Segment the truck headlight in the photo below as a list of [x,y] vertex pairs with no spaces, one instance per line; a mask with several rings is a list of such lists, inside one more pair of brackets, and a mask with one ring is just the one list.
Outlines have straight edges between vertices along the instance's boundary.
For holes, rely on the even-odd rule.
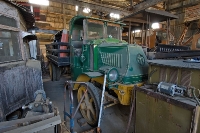
[[107,76],[109,81],[113,82],[117,81],[117,80],[119,76],[118,70],[116,68],[112,68],[107,71]]

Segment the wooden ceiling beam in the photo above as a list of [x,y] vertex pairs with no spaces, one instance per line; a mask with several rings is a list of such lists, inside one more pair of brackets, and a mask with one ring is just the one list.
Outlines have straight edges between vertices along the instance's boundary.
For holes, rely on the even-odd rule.
[[133,16],[137,14],[141,11],[153,6],[161,2],[167,1],[165,0],[146,0],[142,2],[133,6],[133,9],[132,14],[128,15],[121,19],[119,20],[122,20]]
[[112,12],[127,16],[127,15],[131,15],[129,14],[132,13],[127,10],[125,10],[121,8],[109,5],[99,3],[92,1],[75,0],[74,0],[50,0],[50,1],[62,3],[72,5],[76,5],[80,7],[87,7],[91,9],[100,11],[105,12]]
[[175,10],[179,8],[186,8],[187,7],[196,5],[200,3],[200,0],[183,0],[183,1],[169,5],[167,10],[171,11],[174,10]]
[[48,30],[42,29],[38,29],[37,28],[36,33],[42,33],[51,34],[55,34],[60,30]]
[[147,21],[145,20],[133,18],[127,18],[123,21],[133,22],[140,23],[147,23]]

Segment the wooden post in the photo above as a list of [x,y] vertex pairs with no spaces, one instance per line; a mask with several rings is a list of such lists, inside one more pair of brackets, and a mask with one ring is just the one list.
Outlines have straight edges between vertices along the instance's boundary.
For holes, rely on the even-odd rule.
[[[147,39],[148,27],[146,24],[146,26],[145,39],[145,44],[148,48]],[[147,13],[147,25],[148,23],[148,17],[149,17]]]
[[65,7],[63,3],[62,5],[63,17],[63,29],[66,29],[66,22],[65,11]]
[[149,49],[151,45],[150,44],[150,31],[151,27],[150,23],[151,25],[150,20],[150,15],[148,18],[149,29],[149,33],[148,44]]
[[144,30],[144,24],[143,22],[141,34],[142,40],[142,46],[144,43],[144,36],[143,38]]
[[129,45],[131,42],[131,22],[129,22],[129,29],[128,40]]

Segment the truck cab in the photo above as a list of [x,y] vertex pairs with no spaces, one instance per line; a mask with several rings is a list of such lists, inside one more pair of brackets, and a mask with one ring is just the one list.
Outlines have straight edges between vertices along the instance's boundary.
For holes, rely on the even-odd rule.
[[108,41],[109,42],[115,42],[117,43],[122,42],[121,40],[122,24],[118,23],[112,23],[108,21],[98,19],[94,18],[90,18],[77,16],[78,17],[73,18],[70,24],[70,32],[69,34],[71,35],[70,42],[70,52],[71,50],[70,59],[71,71],[72,75],[71,75],[73,80],[76,80],[79,74],[83,72],[95,71],[98,70],[98,58],[97,51],[98,53],[97,45],[104,41],[104,42]]

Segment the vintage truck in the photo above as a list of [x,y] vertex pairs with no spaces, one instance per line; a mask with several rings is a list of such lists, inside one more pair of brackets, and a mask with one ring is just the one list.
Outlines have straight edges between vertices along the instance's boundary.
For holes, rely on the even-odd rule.
[[133,86],[141,86],[147,79],[148,66],[146,57],[141,46],[133,44],[129,44],[121,39],[122,30],[123,24],[121,23],[89,17],[81,16],[77,16],[72,19],[70,23],[69,38],[69,43],[66,44],[70,54],[70,61],[71,77],[73,81],[79,81],[87,83],[87,87],[85,84],[74,84],[73,89],[78,91],[77,98],[79,103],[87,88],[88,90],[83,101],[81,102],[80,111],[83,116],[90,125],[95,126],[97,125],[99,115],[101,92],[104,80],[104,75],[107,75],[106,84],[106,89],[104,107],[108,107],[119,103],[123,105],[129,105],[131,102],[131,97]]

